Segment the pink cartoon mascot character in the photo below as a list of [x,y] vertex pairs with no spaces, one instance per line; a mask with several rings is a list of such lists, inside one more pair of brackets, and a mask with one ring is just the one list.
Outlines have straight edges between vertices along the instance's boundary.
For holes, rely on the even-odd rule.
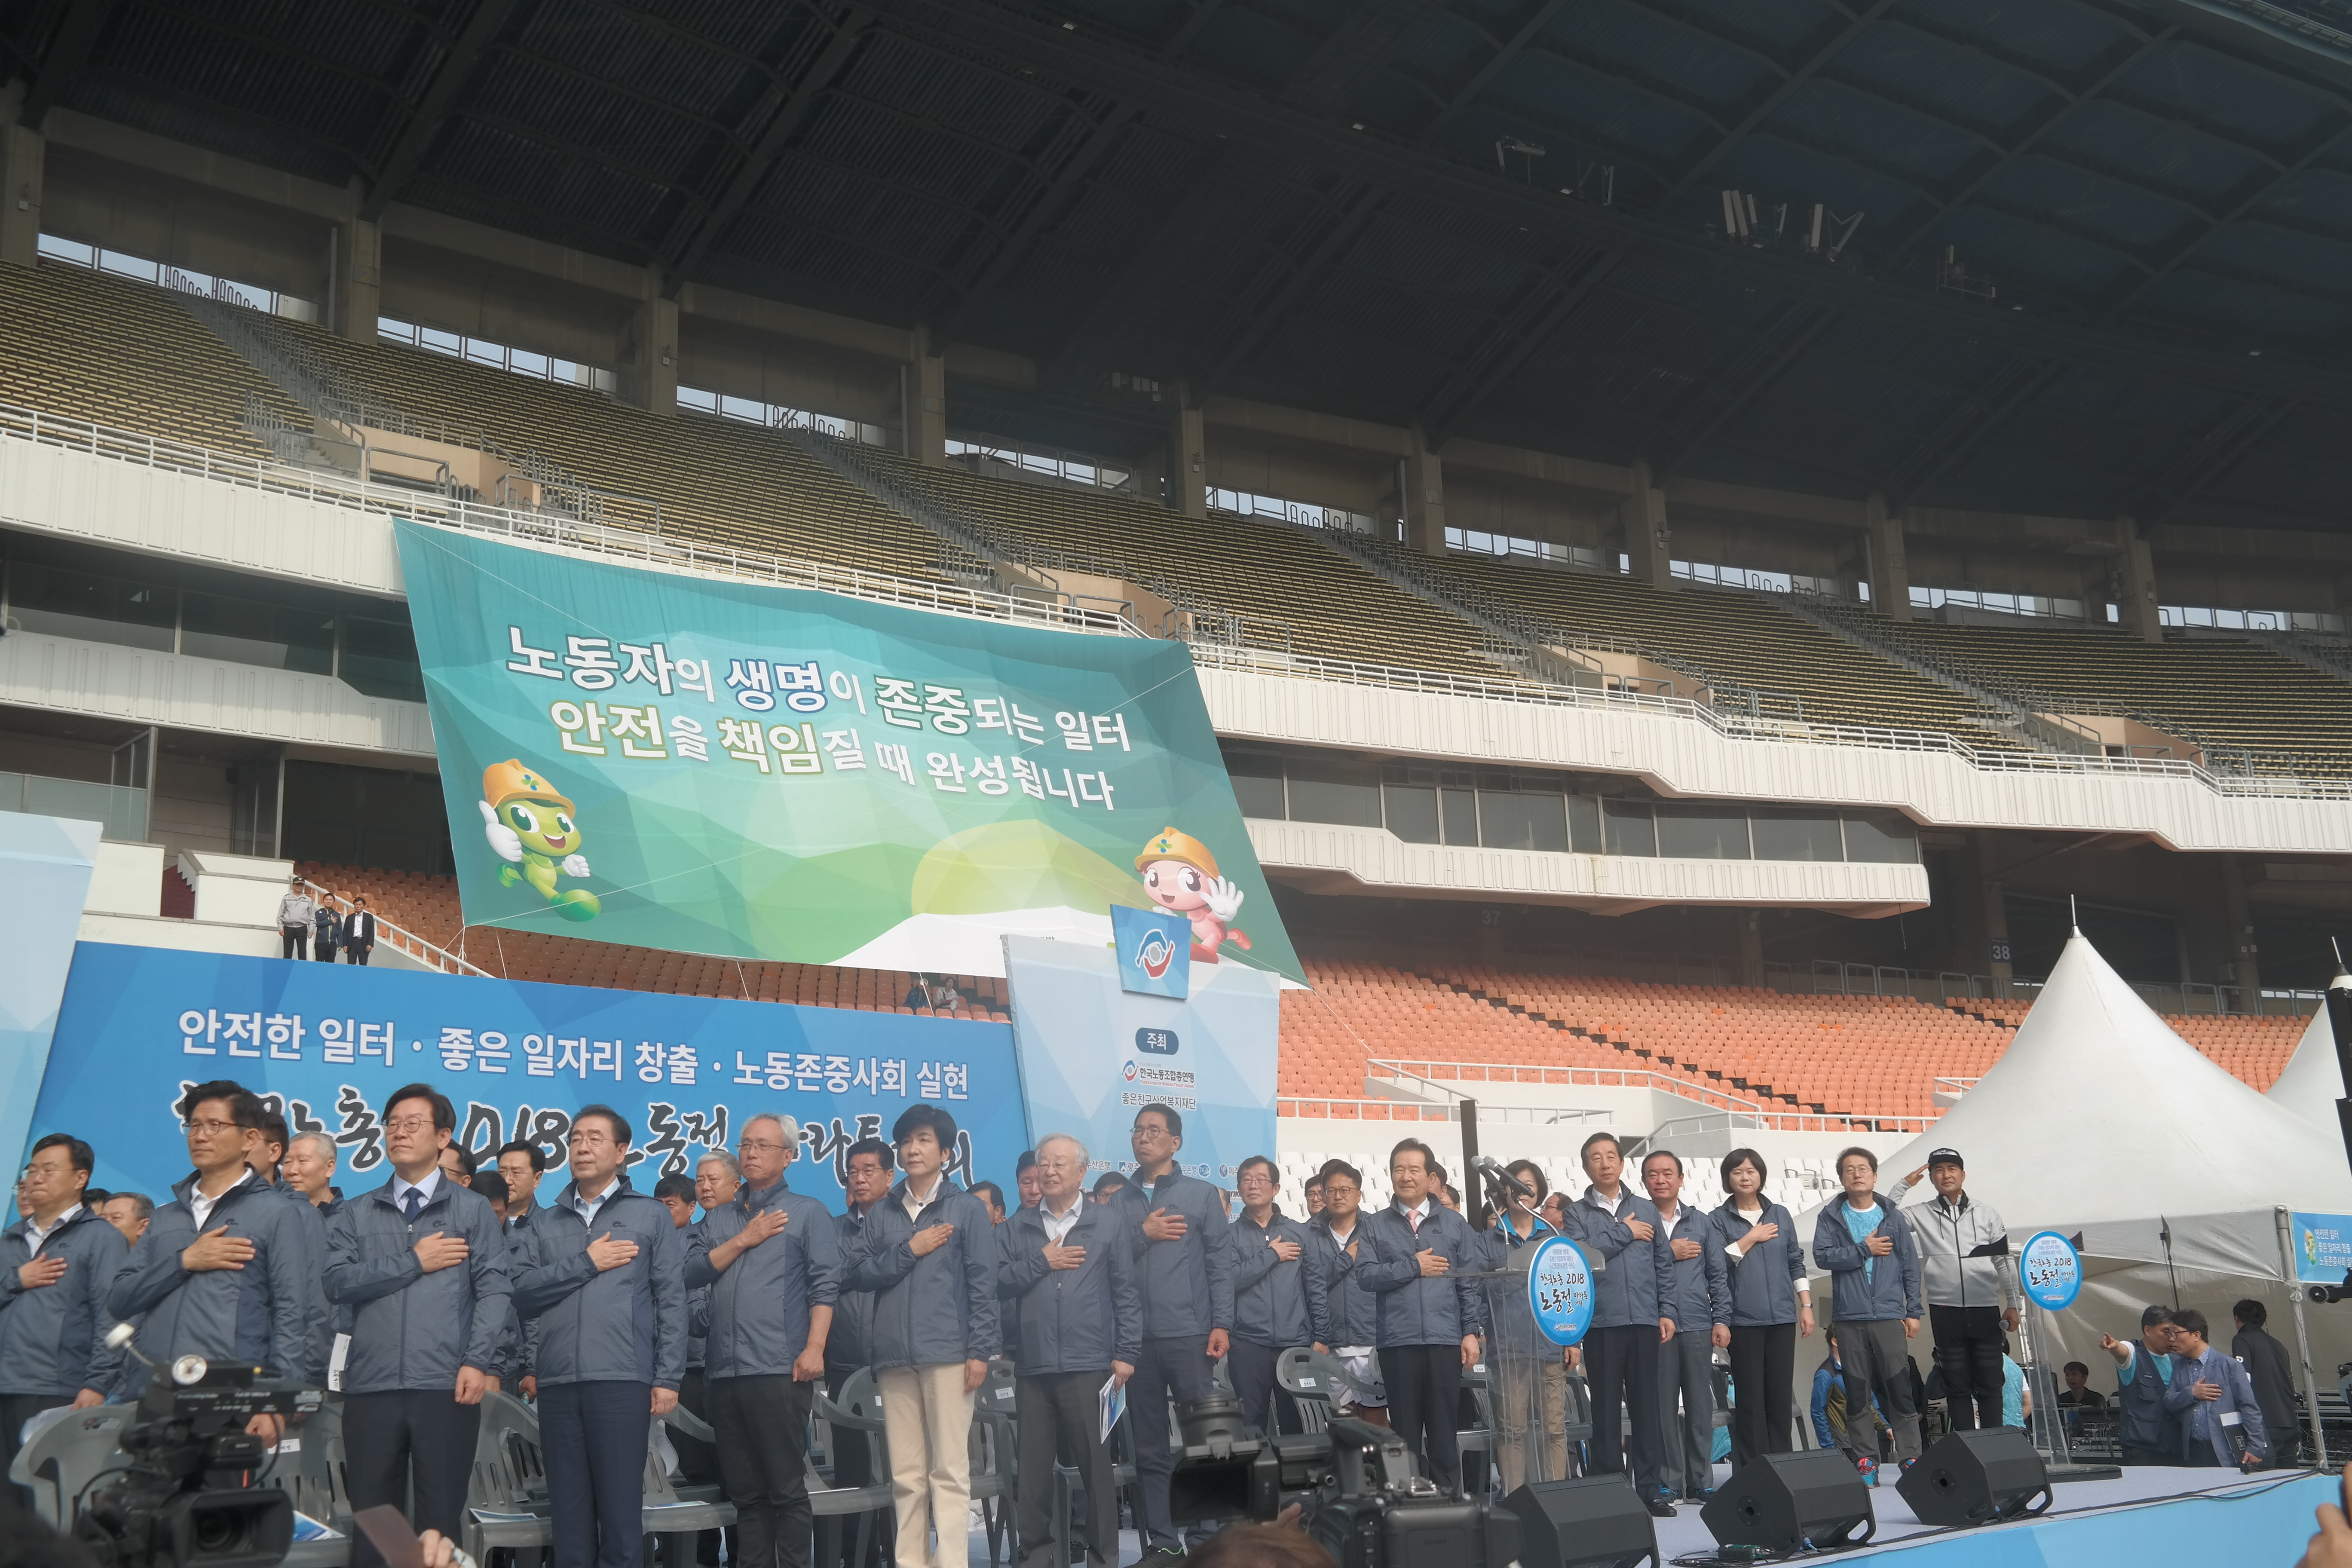
[[1191,919],[1193,934],[1192,956],[1195,962],[1216,963],[1222,943],[1230,939],[1246,952],[1252,945],[1246,933],[1230,925],[1244,900],[1244,892],[1230,880],[1220,877],[1214,857],[1202,842],[1170,826],[1150,840],[1134,862],[1146,889],[1157,906]]

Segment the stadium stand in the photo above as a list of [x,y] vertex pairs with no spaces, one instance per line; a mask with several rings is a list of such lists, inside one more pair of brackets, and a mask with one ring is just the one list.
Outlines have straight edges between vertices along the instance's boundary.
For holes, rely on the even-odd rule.
[[248,397],[259,399],[286,422],[307,428],[310,416],[197,321],[172,294],[155,287],[47,262],[30,268],[0,261],[0,397],[37,410],[264,459],[271,453],[241,422]]

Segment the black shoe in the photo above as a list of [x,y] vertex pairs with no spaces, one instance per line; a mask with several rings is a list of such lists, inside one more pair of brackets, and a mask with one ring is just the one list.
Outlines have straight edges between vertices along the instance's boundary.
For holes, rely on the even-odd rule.
[[1672,1494],[1662,1489],[1652,1493],[1644,1499],[1645,1506],[1654,1516],[1660,1518],[1676,1518],[1677,1512]]
[[1704,1504],[1713,1499],[1716,1494],[1715,1489],[1710,1488],[1685,1493],[1685,1500],[1698,1504]]

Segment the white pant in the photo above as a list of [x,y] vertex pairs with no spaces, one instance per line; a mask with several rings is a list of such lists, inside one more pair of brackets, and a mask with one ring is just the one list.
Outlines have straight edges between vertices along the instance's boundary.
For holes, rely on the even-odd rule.
[[[897,1512],[897,1568],[967,1568],[970,1495],[969,1437],[976,1395],[964,1388],[965,1363],[960,1362],[887,1369],[877,1373],[886,1427]],[[939,1532],[935,1552],[929,1539],[934,1523]]]

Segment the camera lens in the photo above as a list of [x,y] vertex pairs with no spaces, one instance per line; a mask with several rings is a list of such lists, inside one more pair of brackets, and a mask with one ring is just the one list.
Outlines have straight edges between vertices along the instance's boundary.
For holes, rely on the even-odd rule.
[[205,1509],[193,1511],[190,1520],[190,1539],[194,1556],[210,1556],[240,1551],[246,1548],[249,1534],[249,1518],[243,1510]]

